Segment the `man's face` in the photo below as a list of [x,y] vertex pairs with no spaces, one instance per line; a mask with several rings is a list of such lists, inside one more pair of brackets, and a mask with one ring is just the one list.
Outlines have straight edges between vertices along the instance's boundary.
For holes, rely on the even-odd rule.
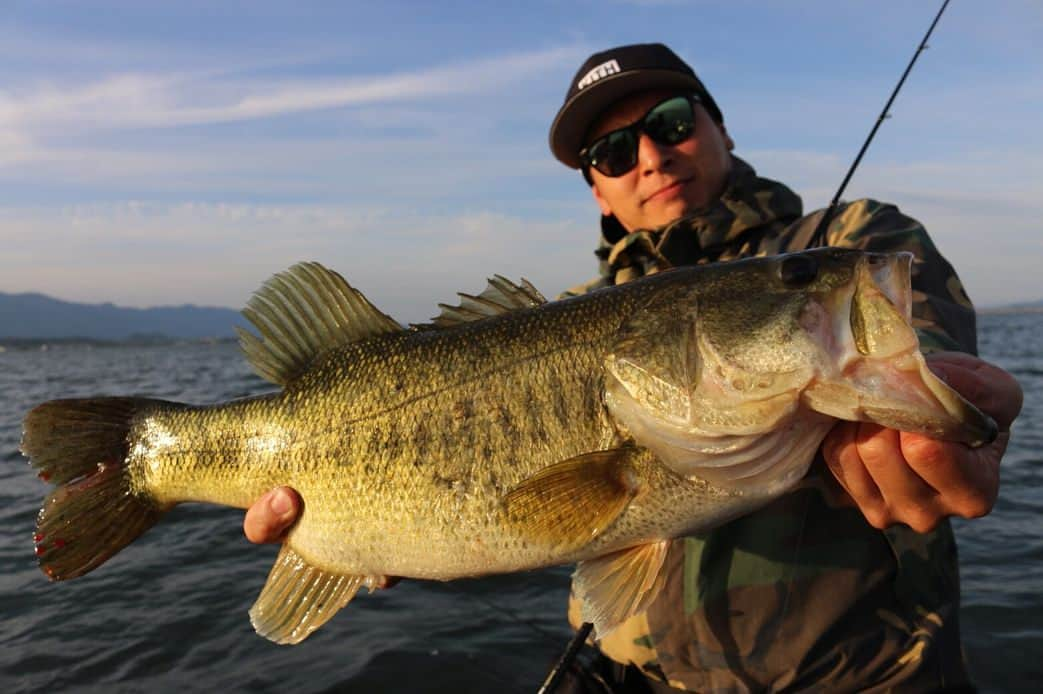
[[[613,214],[628,231],[659,227],[706,206],[718,198],[725,188],[731,165],[730,150],[735,146],[722,124],[716,123],[700,104],[695,105],[695,128],[690,138],[674,146],[658,144],[642,132],[638,144],[638,161],[634,168],[619,177],[608,177],[593,168],[589,171],[594,182],[593,193],[603,215]],[[611,131],[628,125],[642,118],[651,108],[667,98],[678,95],[677,91],[655,90],[630,95],[607,109],[593,124],[588,134],[586,144]]]

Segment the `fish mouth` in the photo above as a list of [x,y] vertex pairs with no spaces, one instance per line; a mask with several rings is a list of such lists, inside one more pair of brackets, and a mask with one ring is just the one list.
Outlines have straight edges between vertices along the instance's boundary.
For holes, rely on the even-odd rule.
[[911,324],[912,289],[911,280],[912,255],[908,253],[867,254],[856,270],[851,291],[845,293],[842,300],[846,307],[834,307],[834,317],[847,315],[848,321],[832,320],[836,372],[816,377],[805,389],[801,399],[813,410],[848,421],[867,421],[898,430],[919,433],[938,439],[980,446],[994,441],[998,431],[996,423],[934,374],[919,349],[919,341]]
[[[965,443],[974,448],[995,441],[998,431],[996,423],[932,373],[922,356],[917,353],[890,364],[865,359],[847,373],[847,383],[817,378],[809,384],[802,396],[803,402],[815,411],[848,421],[865,421],[902,431],[918,433],[937,439]],[[882,383],[891,386],[884,389]]]

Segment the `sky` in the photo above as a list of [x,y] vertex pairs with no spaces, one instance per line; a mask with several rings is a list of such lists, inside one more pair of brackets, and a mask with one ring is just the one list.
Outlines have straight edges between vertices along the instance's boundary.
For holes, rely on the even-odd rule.
[[[338,271],[382,309],[403,322],[427,319],[460,291],[478,293],[490,274],[529,279],[549,297],[596,274],[597,210],[580,175],[555,162],[547,146],[547,131],[576,69],[590,53],[625,43],[662,41],[691,63],[720,105],[739,157],[802,194],[808,211],[828,203],[941,3],[916,0],[793,0],[782,2],[643,0],[503,3],[459,2],[81,1],[7,0],[0,28],[0,292],[42,292],[65,300],[139,307],[188,303],[239,308],[266,278],[300,260],[317,260]],[[924,223],[981,307],[1043,298],[1043,49],[1043,4],[1037,0],[953,1],[844,195],[889,201]]]

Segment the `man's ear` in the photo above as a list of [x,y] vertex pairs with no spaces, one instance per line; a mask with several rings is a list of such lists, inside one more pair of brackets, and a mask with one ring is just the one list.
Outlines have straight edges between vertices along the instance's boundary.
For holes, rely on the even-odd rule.
[[723,122],[719,123],[715,123],[717,126],[722,136],[728,151],[733,151],[735,146],[733,139],[729,135]]
[[599,190],[596,182],[592,184],[591,189],[593,196],[601,211],[602,215],[607,216],[613,214],[613,212],[607,200],[602,195]]

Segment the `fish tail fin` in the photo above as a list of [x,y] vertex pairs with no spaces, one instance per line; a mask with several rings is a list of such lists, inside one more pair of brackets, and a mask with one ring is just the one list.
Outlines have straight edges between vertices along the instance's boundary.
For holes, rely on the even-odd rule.
[[128,435],[135,414],[161,402],[137,398],[93,398],[50,401],[34,408],[25,418],[21,450],[42,479],[57,486],[45,500],[38,516],[34,542],[40,568],[53,581],[78,577],[96,568],[155,524],[165,510],[143,492],[133,489],[126,463],[129,447]]

